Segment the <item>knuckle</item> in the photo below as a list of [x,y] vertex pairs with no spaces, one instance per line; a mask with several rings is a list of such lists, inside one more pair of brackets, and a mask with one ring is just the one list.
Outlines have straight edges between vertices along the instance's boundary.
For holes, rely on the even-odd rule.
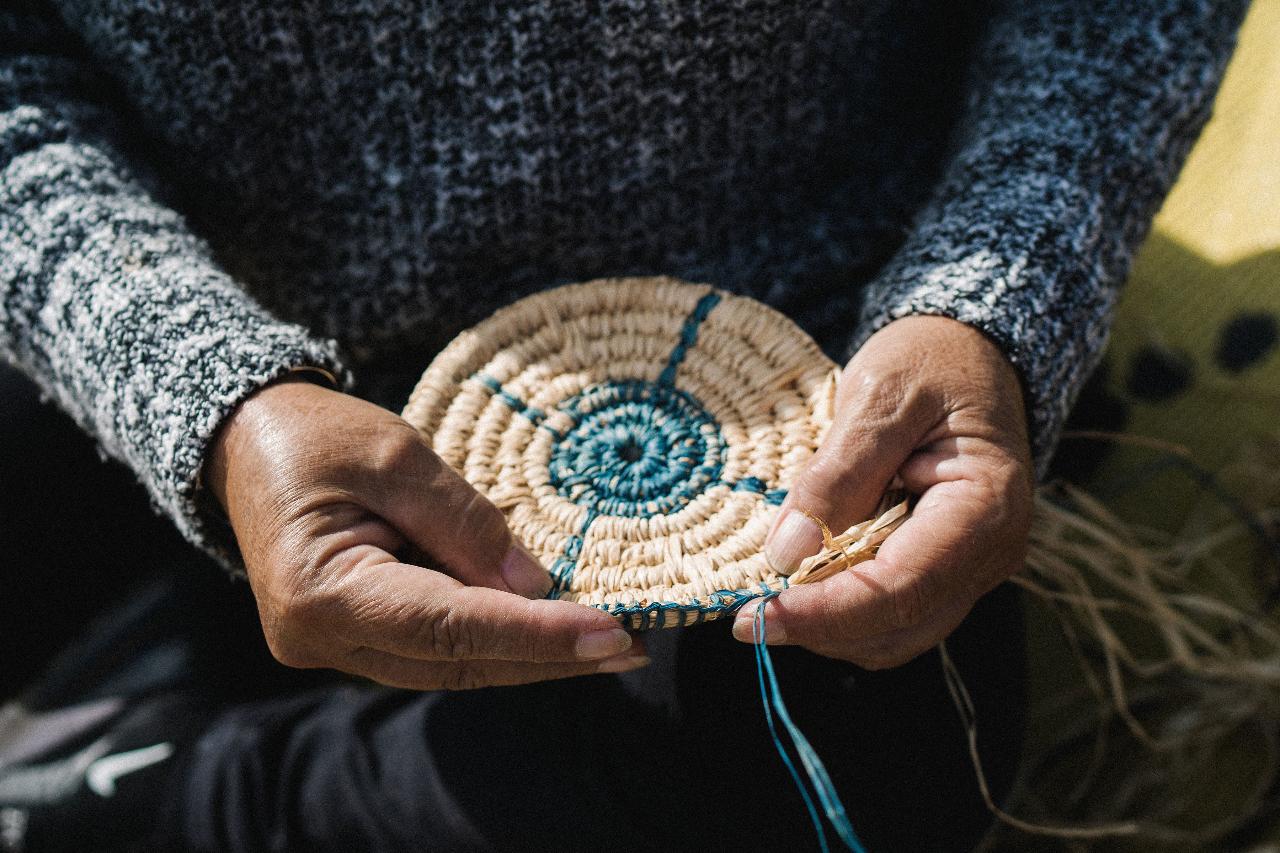
[[463,662],[469,659],[477,657],[481,645],[475,624],[462,619],[449,610],[444,610],[435,618],[425,620],[422,627],[423,635],[422,645],[433,659]]
[[806,471],[803,481],[803,490],[805,497],[828,500],[842,493],[853,486],[853,472],[847,455],[841,452],[822,452],[814,456]]
[[320,665],[314,654],[309,651],[304,644],[300,643],[287,633],[276,631],[265,633],[268,648],[273,658],[278,662],[287,667],[300,669],[313,668]]
[[981,503],[981,512],[987,521],[983,526],[994,541],[1013,550],[1024,549],[1031,528],[1034,504],[1033,490],[1025,473],[1018,465],[1012,463],[995,468],[985,479],[975,482],[975,487],[979,490],[975,498]]
[[251,584],[257,604],[264,638],[271,654],[279,663],[296,668],[312,668],[324,665],[315,649],[325,647],[324,638],[330,635],[335,605],[332,588],[322,580],[324,576],[320,566],[307,562],[299,565],[292,558],[278,562],[270,561],[264,570],[251,574]]
[[428,450],[420,434],[406,422],[396,422],[380,433],[369,453],[370,464],[374,471],[380,474],[403,474],[417,471],[429,463],[433,455]]
[[557,635],[541,628],[531,615],[527,620],[523,618],[517,618],[505,621],[501,629],[503,633],[503,644],[523,650],[521,657],[535,663],[547,663],[564,660],[568,653],[564,647],[568,644]]
[[923,621],[931,608],[931,584],[926,573],[918,571],[911,571],[903,574],[897,584],[890,590],[889,627],[893,629],[904,629],[913,627]]
[[505,518],[502,513],[493,503],[463,482],[460,492],[454,498],[449,529],[455,542],[465,544],[453,559],[461,562],[451,567],[484,575],[499,566],[512,540]]
[[906,408],[905,403],[912,397],[912,381],[900,371],[869,371],[863,370],[851,375],[847,384],[848,392],[848,408],[862,428],[879,429],[889,428],[900,422]]
[[861,518],[856,517],[868,510],[862,505],[870,499],[867,480],[849,454],[833,449],[827,449],[814,457],[794,491],[796,505],[816,514],[837,533]]
[[338,611],[341,607],[341,596],[333,585],[308,580],[310,573],[299,573],[282,596],[278,606],[279,618],[283,628],[290,633],[302,633],[324,631],[336,621]]
[[505,545],[509,537],[506,520],[502,513],[495,505],[482,495],[472,490],[460,515],[460,522],[477,542]]

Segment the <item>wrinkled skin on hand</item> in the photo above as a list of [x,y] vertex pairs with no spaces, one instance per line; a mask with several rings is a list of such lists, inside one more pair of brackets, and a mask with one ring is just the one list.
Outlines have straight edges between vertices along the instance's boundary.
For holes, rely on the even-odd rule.
[[293,667],[331,667],[393,686],[418,689],[459,689],[634,669],[649,662],[642,648],[605,613],[579,604],[541,599],[551,584],[546,570],[511,536],[501,512],[438,458],[411,425],[376,405],[294,378],[263,387],[238,407],[217,436],[203,474],[230,517],[271,650],[280,661]]
[[[886,539],[875,558],[816,584],[794,586],[765,605],[768,644],[793,644],[873,670],[902,664],[939,643],[961,622],[976,600],[1022,567],[1032,509],[1033,474],[1022,393],[1015,369],[995,345],[976,330],[946,317],[908,317],[889,324],[870,338],[843,370],[838,389],[835,419],[825,441],[782,506],[765,548],[772,566],[788,574],[823,545],[821,530],[804,512],[821,519],[835,533],[867,518],[896,474],[917,498],[912,517]],[[737,614],[733,635],[750,643],[755,603]]]

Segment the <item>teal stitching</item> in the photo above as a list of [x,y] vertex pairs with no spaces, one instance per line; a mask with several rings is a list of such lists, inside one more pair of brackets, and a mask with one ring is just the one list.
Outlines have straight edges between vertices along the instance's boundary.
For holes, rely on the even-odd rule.
[[[479,370],[472,376],[515,412],[551,434],[555,442],[550,473],[560,495],[588,509],[579,532],[567,539],[564,552],[551,566],[553,585],[548,597],[557,598],[570,586],[589,526],[599,516],[647,517],[674,512],[716,484],[760,495],[767,504],[781,505],[788,491],[770,488],[758,477],[745,477],[733,484],[719,479],[727,449],[717,423],[691,394],[674,387],[675,376],[689,349],[696,344],[699,327],[722,298],[713,290],[702,297],[686,319],[657,383],[632,380],[607,382],[588,388],[558,405],[556,410],[568,416],[573,425],[563,432],[546,424],[547,415],[504,389],[495,378]],[[600,609],[645,628],[665,622],[668,613],[696,614],[695,621],[736,611],[748,601],[773,592],[763,583],[764,593],[750,590],[720,590],[708,597],[717,603],[705,605],[658,601],[640,605],[597,605]]]
[[570,586],[588,529],[598,514],[589,509],[578,533],[567,540],[564,553],[555,560],[550,570],[550,574],[552,578],[552,586],[546,598],[557,599]]
[[667,365],[659,376],[658,383],[669,386],[674,384],[676,373],[688,350],[695,345],[699,327],[713,309],[721,300],[721,295],[713,290],[701,298],[683,324],[679,340],[669,355]]
[[[617,618],[633,622],[643,629],[654,627],[660,622],[665,625],[665,614],[670,613],[684,614],[697,613],[697,622],[704,621],[713,614],[722,616],[734,613],[749,601],[765,596],[774,594],[788,587],[787,578],[780,578],[780,590],[774,590],[765,582],[760,583],[764,591],[746,589],[722,589],[703,597],[716,601],[712,604],[704,605],[670,602],[650,602],[643,604],[598,604],[594,606]],[[660,614],[664,617],[660,620],[654,617]],[[683,624],[682,618],[678,624]]]
[[503,387],[495,378],[485,373],[478,371],[472,375],[472,378],[480,382],[492,390],[495,394],[499,394],[503,393]]
[[746,491],[761,494],[766,503],[777,506],[783,502],[787,493],[787,489],[768,489],[766,484],[758,478],[748,476],[731,485],[734,491]]
[[671,514],[719,481],[727,449],[717,424],[686,391],[636,380],[601,383],[562,403],[558,408],[578,421],[556,445],[550,463],[551,482],[562,496],[603,516],[642,517]]
[[508,391],[493,377],[481,371],[477,371],[470,377],[480,382],[492,391],[495,397],[505,404],[516,413],[528,419],[536,426],[542,423],[546,416],[541,410],[529,406],[521,399]]

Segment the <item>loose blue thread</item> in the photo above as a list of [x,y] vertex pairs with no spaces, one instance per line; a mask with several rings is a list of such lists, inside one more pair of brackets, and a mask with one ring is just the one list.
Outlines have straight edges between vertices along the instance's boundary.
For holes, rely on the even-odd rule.
[[765,611],[767,602],[779,593],[772,592],[762,597],[754,613],[753,634],[758,678],[767,724],[775,746],[801,794],[818,837],[820,849],[825,853],[829,851],[825,830],[812,795],[800,775],[784,743],[779,736],[775,724],[775,713],[785,729],[797,754],[826,817],[845,846],[855,853],[866,853],[851,824],[843,804],[825,767],[807,739],[791,719],[782,697],[766,642]]

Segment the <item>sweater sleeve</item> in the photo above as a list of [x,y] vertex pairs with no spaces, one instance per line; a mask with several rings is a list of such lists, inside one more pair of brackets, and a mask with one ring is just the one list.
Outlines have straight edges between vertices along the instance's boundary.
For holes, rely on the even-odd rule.
[[1106,343],[1113,306],[1133,255],[1206,119],[1247,3],[1242,0],[1016,0],[1001,8],[990,21],[975,55],[963,118],[937,190],[914,224],[903,245],[869,286],[853,350],[891,320],[914,314],[946,315],[980,329],[1003,349],[1023,378],[1037,471],[1043,475],[1069,409]]
[[250,392],[293,367],[314,366],[342,375],[334,344],[311,337],[303,328],[276,321],[217,266],[207,245],[188,229],[182,217],[158,201],[150,171],[129,153],[128,112],[81,52],[79,44],[44,3],[25,0],[0,7],[0,354],[28,375],[95,437],[104,452],[133,468],[159,506],[190,539],[228,562],[234,547],[225,523],[199,488],[199,473],[209,440],[230,410]]

